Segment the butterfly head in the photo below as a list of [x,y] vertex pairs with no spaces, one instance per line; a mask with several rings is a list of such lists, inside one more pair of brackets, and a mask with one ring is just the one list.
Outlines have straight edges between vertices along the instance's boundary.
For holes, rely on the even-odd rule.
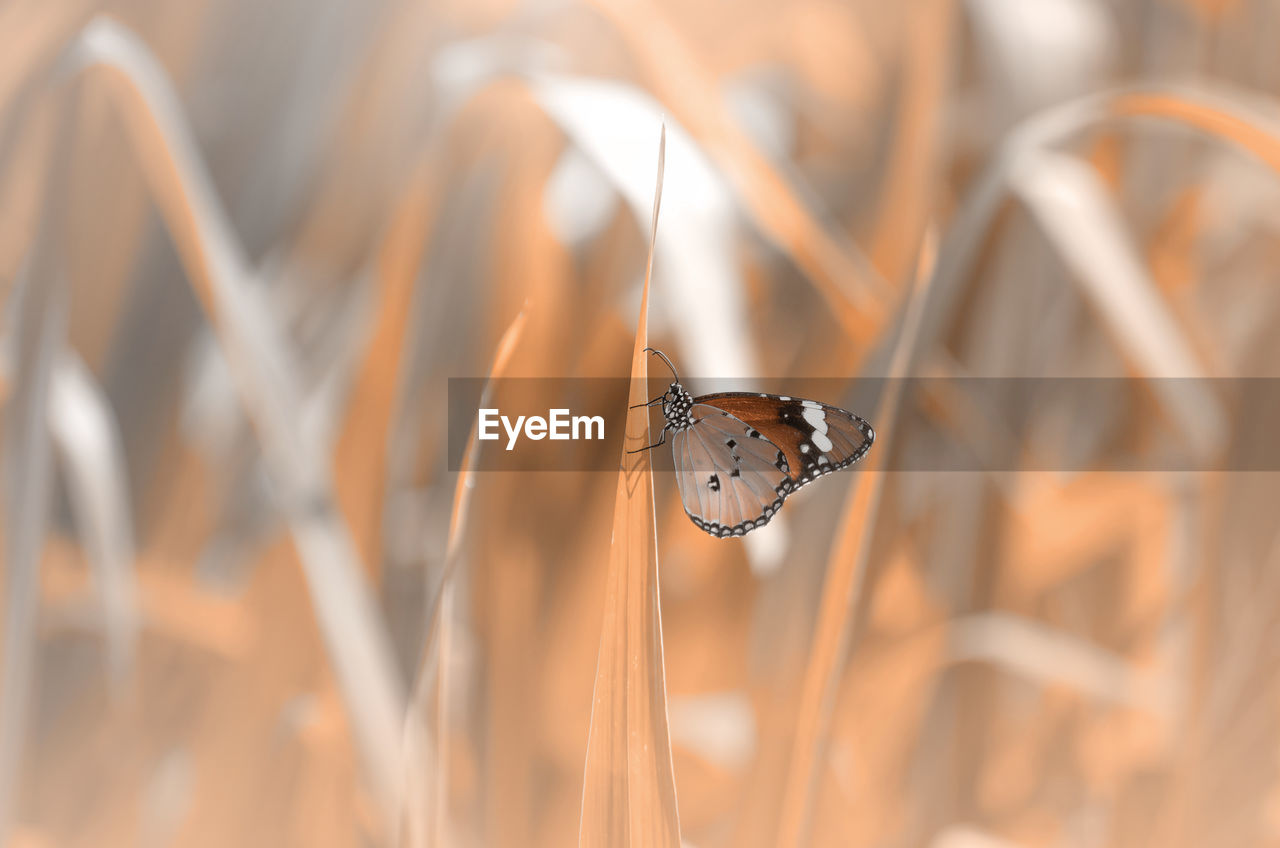
[[691,394],[683,388],[678,381],[673,381],[663,396],[662,410],[668,427],[675,430],[682,430],[693,426],[695,422],[691,411],[694,404]]
[[674,379],[662,396],[662,408],[666,423],[664,430],[669,429],[678,431],[690,428],[697,422],[692,414],[693,398],[682,386],[674,366],[665,354],[653,348],[645,348],[645,350],[661,358],[671,371]]

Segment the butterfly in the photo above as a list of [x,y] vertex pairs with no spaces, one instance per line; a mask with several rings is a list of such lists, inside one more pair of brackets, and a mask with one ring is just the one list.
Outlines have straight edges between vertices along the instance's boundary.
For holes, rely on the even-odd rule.
[[628,453],[637,453],[663,445],[670,431],[677,482],[686,514],[697,527],[716,537],[739,537],[768,523],[789,495],[820,476],[848,467],[866,455],[874,441],[875,433],[868,421],[848,411],[815,401],[767,394],[728,392],[693,397],[682,385],[669,357],[654,348],[644,349],[662,358],[675,378],[663,395],[635,408],[661,405],[665,423],[658,442]]

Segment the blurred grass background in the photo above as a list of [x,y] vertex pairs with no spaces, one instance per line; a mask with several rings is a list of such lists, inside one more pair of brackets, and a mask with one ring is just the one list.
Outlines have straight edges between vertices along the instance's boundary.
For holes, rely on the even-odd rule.
[[[1019,847],[1260,846],[1280,844],[1280,706],[1274,649],[1280,609],[1275,473],[1031,471],[1107,467],[1174,443],[1212,465],[1242,449],[1243,400],[1222,392],[1161,394],[1136,377],[1275,377],[1280,262],[1280,4],[1271,0],[754,0],[412,3],[5,0],[0,5],[0,363],[3,380],[3,586],[0,598],[0,844],[54,846],[564,846],[610,831],[630,845]],[[1021,438],[1029,469],[987,473],[884,472],[893,457],[1007,440],[961,390],[928,397],[928,427],[893,428],[902,400],[888,390],[866,414],[880,433],[866,469],[823,480],[741,544],[707,538],[686,521],[669,475],[653,475],[652,511],[620,474],[449,472],[445,394],[449,376],[625,376],[636,345],[659,128],[665,118],[668,149],[646,335],[695,377],[1135,377],[1103,408],[1038,403]]]

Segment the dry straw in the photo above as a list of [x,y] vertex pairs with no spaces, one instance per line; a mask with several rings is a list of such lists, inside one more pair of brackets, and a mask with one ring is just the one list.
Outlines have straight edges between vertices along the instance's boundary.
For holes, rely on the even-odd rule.
[[669,734],[658,576],[657,539],[649,451],[630,452],[649,443],[647,361],[649,296],[665,162],[665,127],[660,142],[648,255],[631,362],[630,406],[616,491],[605,603],[586,757],[579,845],[584,846],[680,846],[680,832]]

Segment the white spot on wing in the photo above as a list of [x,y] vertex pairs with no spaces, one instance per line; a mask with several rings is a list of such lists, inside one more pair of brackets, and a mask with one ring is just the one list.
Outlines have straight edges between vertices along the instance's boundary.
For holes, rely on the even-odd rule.
[[[827,452],[833,450],[833,444],[826,434],[824,425],[821,432],[815,430],[811,437],[815,445],[822,451]],[[825,461],[827,457],[823,456],[819,461]]]
[[[815,435],[819,433],[826,435],[827,430],[827,425],[825,421],[825,412],[820,408],[805,408],[803,415],[804,419],[815,429]],[[822,450],[831,450],[827,447]]]

